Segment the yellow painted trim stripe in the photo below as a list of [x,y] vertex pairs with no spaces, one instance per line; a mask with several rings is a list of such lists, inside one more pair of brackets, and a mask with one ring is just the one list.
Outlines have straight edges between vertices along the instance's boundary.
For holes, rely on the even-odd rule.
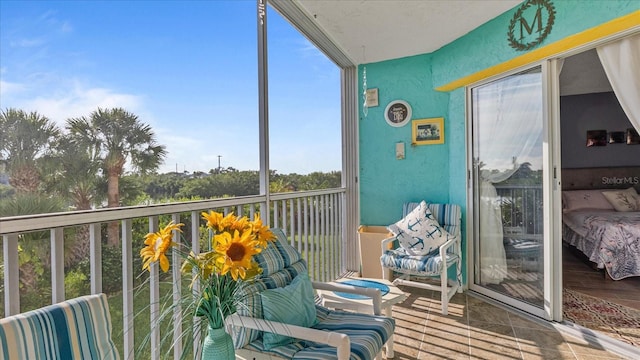
[[479,81],[486,78],[503,73],[522,66],[539,61],[570,50],[591,42],[607,37],[636,26],[640,26],[640,9],[627,15],[615,19],[584,31],[567,37],[548,45],[502,63],[493,66],[436,88],[437,91],[451,91],[456,89]]

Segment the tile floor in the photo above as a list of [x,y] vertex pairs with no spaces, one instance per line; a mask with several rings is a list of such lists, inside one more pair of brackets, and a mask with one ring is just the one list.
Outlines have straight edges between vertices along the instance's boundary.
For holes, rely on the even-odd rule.
[[503,309],[466,294],[455,294],[449,307],[449,315],[443,316],[440,312],[439,293],[415,288],[400,287],[410,295],[404,302],[393,307],[393,316],[396,320],[396,328],[394,340],[395,359],[595,359],[624,359],[616,355],[589,345],[586,341],[567,335],[562,334],[550,326],[529,320],[515,313]]

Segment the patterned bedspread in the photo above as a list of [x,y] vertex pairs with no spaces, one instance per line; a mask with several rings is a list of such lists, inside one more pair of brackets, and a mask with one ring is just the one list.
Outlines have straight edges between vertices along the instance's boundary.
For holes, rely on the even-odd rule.
[[563,214],[563,239],[583,252],[593,262],[597,264],[599,268],[605,268],[612,279],[617,280],[633,276],[640,276],[640,212],[629,212],[599,211],[575,211]]

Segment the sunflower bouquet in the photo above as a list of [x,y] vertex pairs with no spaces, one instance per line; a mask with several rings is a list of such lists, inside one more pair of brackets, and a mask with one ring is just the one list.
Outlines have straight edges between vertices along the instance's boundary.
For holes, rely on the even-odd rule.
[[[182,223],[176,224],[171,222],[157,232],[146,234],[144,243],[145,247],[140,250],[144,270],[150,270],[151,263],[158,262],[162,272],[168,271],[170,265],[166,254],[171,249],[177,249],[183,258],[181,270],[184,275],[190,276],[193,299],[192,315],[206,318],[210,328],[218,329],[223,327],[226,317],[236,312],[239,301],[237,294],[240,287],[260,274],[262,270],[253,257],[259,253],[276,237],[262,221],[257,213],[252,221],[245,217],[238,217],[231,213],[225,216],[215,211],[202,212],[202,217],[206,222],[207,233],[204,248],[208,247],[208,251],[197,254],[186,250],[186,245],[173,241],[173,232],[181,232]],[[200,287],[194,287],[197,282]]]

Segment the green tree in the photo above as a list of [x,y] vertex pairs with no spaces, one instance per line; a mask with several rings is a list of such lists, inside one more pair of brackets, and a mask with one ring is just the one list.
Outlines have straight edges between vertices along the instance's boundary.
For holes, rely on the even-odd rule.
[[226,169],[226,170],[211,172],[209,176],[197,178],[192,178],[186,181],[176,196],[188,198],[194,197],[205,198],[217,198],[225,196],[240,196],[255,195],[259,193],[259,171],[241,171],[231,168]]
[[337,188],[341,186],[341,172],[337,171],[333,171],[328,173],[320,172],[313,172],[303,177],[298,185],[298,189],[303,190],[311,190],[320,189]]
[[[146,176],[143,180],[145,191],[152,199],[156,200],[174,198],[188,179],[185,174],[172,172],[164,174]],[[195,177],[204,177],[209,176],[203,172],[202,176],[194,174]]]
[[[162,163],[166,154],[165,146],[157,144],[155,135],[150,126],[139,121],[137,116],[121,108],[103,109],[99,108],[88,117],[67,119],[67,129],[77,141],[78,145],[96,149],[96,156],[107,179],[107,207],[117,207],[121,206],[119,182],[124,173],[125,164],[142,174],[155,171]],[[119,245],[119,233],[118,222],[108,224],[108,244],[115,246]]]
[[15,188],[17,193],[34,193],[39,191],[42,179],[39,164],[51,153],[51,145],[60,133],[58,127],[46,117],[35,112],[27,113],[22,110],[9,108],[0,112],[0,160],[5,160],[7,170],[10,175],[9,182],[11,186]]
[[[36,231],[20,234],[19,241],[19,269],[20,273],[19,277],[21,298],[32,300],[33,297],[37,297],[39,302],[42,291],[37,290],[50,287],[50,277],[43,274],[50,269],[50,263],[49,258],[50,248],[43,244],[47,244],[49,240],[49,235],[48,231]],[[19,193],[14,197],[0,200],[0,216],[15,216],[56,212],[64,211],[64,203],[62,199],[37,193]]]

